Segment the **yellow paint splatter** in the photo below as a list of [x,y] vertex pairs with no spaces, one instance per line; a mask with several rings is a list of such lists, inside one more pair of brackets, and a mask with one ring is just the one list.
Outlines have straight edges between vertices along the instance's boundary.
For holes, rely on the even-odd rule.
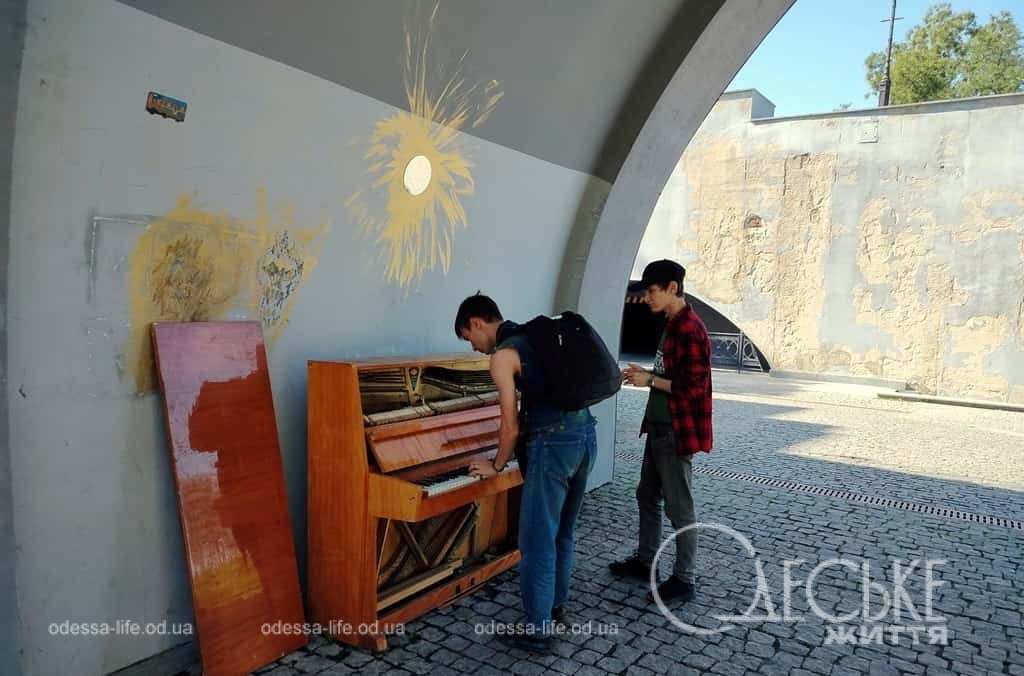
[[[415,33],[407,26],[405,32],[404,82],[409,112],[398,112],[376,123],[364,157],[371,178],[370,189],[352,194],[346,205],[367,236],[371,236],[381,246],[385,261],[385,279],[406,288],[419,281],[426,272],[439,266],[447,274],[451,264],[456,229],[468,225],[461,198],[474,192],[472,165],[461,145],[459,133],[464,128],[476,128],[488,118],[503,95],[497,82],[469,84],[461,75],[462,58],[443,85],[434,88],[427,80],[430,34],[439,9],[436,4],[425,29]],[[411,161],[419,156],[427,160],[431,172],[425,190],[413,192],[406,186],[405,175]]]
[[128,282],[131,295],[131,332],[123,349],[123,373],[133,378],[138,393],[150,392],[155,386],[149,328],[156,321],[203,321],[227,318],[233,309],[236,317],[258,317],[265,327],[268,345],[272,345],[288,322],[296,294],[315,266],[320,239],[330,226],[326,220],[315,228],[295,228],[294,209],[285,203],[272,214],[265,189],[257,190],[255,217],[247,220],[196,207],[190,194],[181,195],[172,211],[149,225],[136,244],[129,261]]

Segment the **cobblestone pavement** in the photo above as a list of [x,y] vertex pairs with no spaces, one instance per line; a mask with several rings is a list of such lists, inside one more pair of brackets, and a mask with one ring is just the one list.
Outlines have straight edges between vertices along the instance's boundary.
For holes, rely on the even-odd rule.
[[[612,578],[605,566],[634,548],[637,517],[634,496],[641,442],[636,435],[647,393],[626,389],[619,398],[616,479],[588,495],[579,523],[575,585],[569,612],[578,631],[557,640],[552,655],[538,657],[508,649],[477,626],[521,621],[516,572],[508,572],[472,596],[410,624],[385,655],[375,656],[316,638],[307,647],[258,672],[269,675],[370,673],[461,674],[750,674],[1024,674],[1024,628],[1022,624],[1024,531],[952,520],[696,474],[694,478],[699,520],[731,527],[750,540],[768,587],[758,596],[755,558],[727,533],[705,529],[700,534],[697,600],[675,611],[679,621],[703,629],[723,628],[718,615],[742,613],[758,597],[756,613],[763,617],[767,599],[778,615],[785,616],[784,561],[792,559],[788,620],[735,622],[727,630],[702,636],[679,628],[645,600],[646,585]],[[715,371],[715,451],[694,460],[697,465],[1002,516],[1024,517],[1023,464],[1024,415],[876,399],[871,388],[794,382]],[[863,566],[867,566],[869,611],[880,614],[885,602],[898,598],[903,608],[865,622],[860,616],[865,587]],[[925,614],[926,559],[936,559],[931,611],[936,620],[914,618],[909,609]],[[894,583],[893,558],[905,565],[921,560],[899,588]],[[825,567],[812,583],[806,582],[820,562],[839,557],[852,563]],[[829,625],[811,606],[834,616],[855,612],[857,616]],[[946,634],[945,645],[930,643],[929,631]],[[660,565],[668,573],[672,547]],[[908,628],[923,626],[916,641]]]

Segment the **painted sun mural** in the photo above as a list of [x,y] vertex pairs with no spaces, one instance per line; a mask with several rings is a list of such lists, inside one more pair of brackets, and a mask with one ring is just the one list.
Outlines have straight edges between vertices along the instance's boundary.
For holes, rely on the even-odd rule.
[[121,352],[121,373],[134,379],[137,393],[149,392],[155,387],[149,326],[158,321],[202,321],[258,317],[263,324],[268,346],[275,342],[288,322],[296,294],[316,264],[322,235],[330,228],[327,220],[311,227],[296,227],[294,207],[287,202],[270,207],[266,190],[257,190],[254,218],[245,219],[198,207],[190,194],[180,195],[174,208],[148,225],[137,241],[129,259],[129,287],[131,295],[131,331]]
[[407,289],[420,281],[425,273],[439,267],[446,274],[451,266],[456,230],[468,226],[462,199],[474,192],[473,169],[459,132],[477,127],[490,116],[503,95],[497,81],[470,83],[461,75],[465,53],[454,68],[437,82],[428,79],[428,74],[438,72],[430,66],[430,37],[439,11],[436,4],[425,26],[420,32],[405,27],[404,87],[409,111],[400,111],[378,122],[369,140],[365,141],[370,187],[351,196],[346,204],[366,236],[372,237],[380,248],[387,280]]

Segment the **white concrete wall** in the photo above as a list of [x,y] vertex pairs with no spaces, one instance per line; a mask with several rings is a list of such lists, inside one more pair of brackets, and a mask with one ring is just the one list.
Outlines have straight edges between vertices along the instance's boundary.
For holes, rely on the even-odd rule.
[[[123,257],[144,230],[130,225],[104,225],[94,253],[89,242],[92,216],[165,214],[187,193],[198,207],[247,219],[257,214],[256,190],[264,188],[272,206],[290,206],[297,226],[330,221],[330,232],[320,240],[319,263],[297,295],[290,323],[270,350],[270,365],[293,525],[304,569],[305,513],[305,369],[307,359],[467,350],[451,331],[454,311],[463,297],[480,289],[494,296],[508,317],[523,318],[551,310],[565,246],[583,196],[595,179],[468,136],[476,193],[465,199],[468,227],[457,234],[451,272],[433,271],[408,293],[385,282],[374,243],[360,235],[343,203],[370,180],[355,137],[363,137],[395,109],[307,74],[162,21],[110,0],[32,0],[29,5],[13,164],[8,323],[8,384],[16,559],[24,666],[26,674],[105,673],[180,643],[181,637],[51,637],[47,627],[63,621],[189,621],[191,609],[181,538],[157,394],[136,395],[133,380],[118,369],[131,328],[129,279]],[[187,120],[180,124],[149,115],[142,109],[149,89],[187,100]],[[595,473],[597,482],[609,477],[612,458],[606,452]]]

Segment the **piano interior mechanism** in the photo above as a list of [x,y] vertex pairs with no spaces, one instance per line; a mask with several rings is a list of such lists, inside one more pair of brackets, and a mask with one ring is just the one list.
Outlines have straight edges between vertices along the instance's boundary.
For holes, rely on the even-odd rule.
[[500,475],[486,479],[468,476],[468,464],[476,458],[493,458],[497,448],[499,419],[496,389],[489,375],[489,357],[461,355],[354,362],[309,362],[308,387],[308,461],[309,607],[312,619],[341,641],[379,651],[387,648],[387,633],[397,626],[474,591],[492,577],[514,566],[520,557],[515,541],[522,476],[513,460]]

